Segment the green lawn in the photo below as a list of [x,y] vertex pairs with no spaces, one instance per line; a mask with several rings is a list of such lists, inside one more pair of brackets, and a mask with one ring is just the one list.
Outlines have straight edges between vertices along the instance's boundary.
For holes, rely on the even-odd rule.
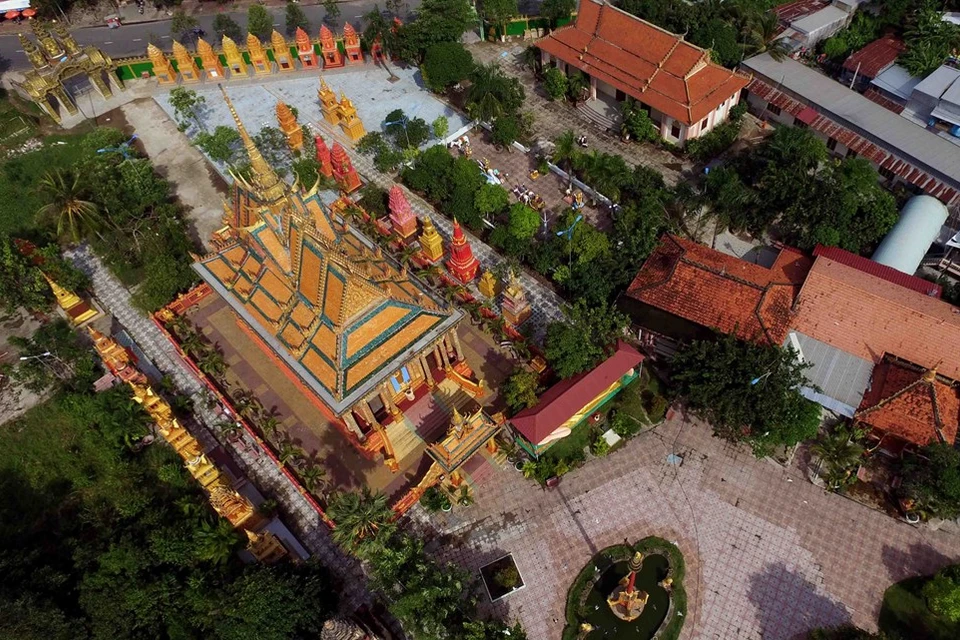
[[955,640],[960,637],[960,624],[951,623],[935,616],[927,607],[921,591],[928,578],[919,577],[905,580],[891,586],[885,592],[879,619],[879,628],[893,637],[908,640]]
[[592,426],[588,419],[583,422],[574,428],[570,435],[560,440],[554,445],[547,450],[543,457],[548,459],[559,460],[570,460],[574,458],[582,458],[584,449],[592,442],[593,438],[591,438]]

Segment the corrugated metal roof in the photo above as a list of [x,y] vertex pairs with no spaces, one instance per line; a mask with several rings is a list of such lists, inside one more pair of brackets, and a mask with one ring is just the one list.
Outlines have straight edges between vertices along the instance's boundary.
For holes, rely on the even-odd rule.
[[960,188],[960,148],[876,104],[854,91],[790,58],[777,62],[765,53],[743,61],[742,67],[766,79],[778,87],[789,91],[846,126],[852,127],[875,144],[893,150],[940,177],[949,180],[953,189]]
[[803,372],[811,385],[820,388],[820,393],[810,387],[803,389],[803,395],[809,399],[850,418],[858,407],[869,384],[874,366],[872,362],[845,352],[797,331],[793,331],[788,337],[783,346],[798,345],[804,362],[813,365]]
[[871,81],[871,84],[896,96],[904,100],[909,100],[914,89],[923,79],[911,76],[907,70],[899,65],[895,64],[882,72]]
[[815,256],[822,256],[883,279],[887,281],[935,298],[940,298],[942,294],[942,286],[915,276],[906,274],[893,268],[836,247],[828,247],[821,245],[817,245],[813,252]]
[[874,78],[882,71],[890,66],[904,49],[904,44],[902,40],[893,34],[888,34],[883,37],[873,41],[849,56],[843,64],[843,68],[867,78]]

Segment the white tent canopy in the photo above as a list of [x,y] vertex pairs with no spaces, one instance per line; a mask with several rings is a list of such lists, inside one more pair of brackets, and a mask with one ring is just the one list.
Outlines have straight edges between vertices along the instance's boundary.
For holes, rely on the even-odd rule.
[[30,0],[0,0],[0,13],[4,13],[11,10],[20,10],[28,8],[30,5]]

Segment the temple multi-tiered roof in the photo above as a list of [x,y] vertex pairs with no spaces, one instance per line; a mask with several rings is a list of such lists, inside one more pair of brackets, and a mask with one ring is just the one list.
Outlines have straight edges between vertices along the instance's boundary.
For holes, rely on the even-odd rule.
[[350,227],[346,219],[322,201],[316,187],[304,193],[283,183],[257,150],[231,105],[231,110],[251,161],[252,175],[248,181],[237,177],[237,196],[226,211],[230,229],[219,251],[197,261],[195,269],[289,368],[293,370],[336,414],[342,414],[423,350],[430,348],[462,318],[462,313],[448,307],[362,235]]

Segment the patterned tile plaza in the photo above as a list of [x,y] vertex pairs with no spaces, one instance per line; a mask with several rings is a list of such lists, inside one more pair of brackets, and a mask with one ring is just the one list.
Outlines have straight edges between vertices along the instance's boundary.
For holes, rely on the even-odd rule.
[[[507,552],[513,553],[527,586],[487,610],[523,621],[531,639],[554,640],[561,635],[567,586],[596,550],[620,542],[656,534],[676,543],[684,554],[688,568],[686,584],[690,602],[683,638],[772,640],[792,638],[813,627],[850,623],[874,629],[884,588],[903,577],[928,573],[960,556],[960,540],[945,533],[913,527],[807,483],[798,467],[784,468],[713,439],[707,425],[678,416],[655,430],[641,435],[624,448],[565,477],[557,489],[542,491],[511,469],[495,473],[479,488],[477,505],[430,518],[417,509],[410,516],[420,527],[451,535],[430,546],[439,557],[457,561],[472,570]],[[666,456],[672,452],[684,457],[681,467],[667,465]]]

